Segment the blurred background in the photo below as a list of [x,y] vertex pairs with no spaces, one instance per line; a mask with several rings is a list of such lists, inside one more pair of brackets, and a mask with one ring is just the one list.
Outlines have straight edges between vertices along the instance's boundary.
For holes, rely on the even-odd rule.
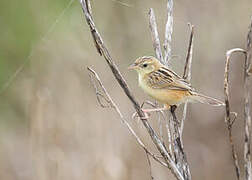
[[[144,151],[140,147],[112,109],[103,109],[98,105],[93,88],[90,82],[86,67],[90,66],[98,72],[109,92],[119,106],[125,116],[150,149],[155,150],[145,129],[138,121],[130,118],[134,110],[115,80],[102,57],[97,54],[87,25],[83,17],[81,8],[78,0],[29,0],[15,1],[1,0],[0,5],[0,179],[9,180],[84,180],[107,180],[150,179],[148,165]],[[195,33],[192,75],[192,85],[201,92],[213,97],[224,100],[223,81],[225,54],[227,50],[236,47],[245,48],[248,27],[252,13],[252,0],[237,1],[233,0],[198,0],[190,1],[174,0],[174,26],[171,67],[178,73],[182,75],[189,37],[188,21],[195,25]],[[158,24],[161,41],[164,37],[166,0],[106,0],[100,1],[92,0],[94,18],[107,46],[126,80],[140,102],[149,99],[137,85],[137,77],[135,72],[129,72],[126,67],[141,55],[154,55],[148,24],[148,11],[150,7],[154,8]],[[193,179],[198,180],[211,180],[236,179],[231,156],[226,127],[224,121],[224,108],[219,108],[198,104],[191,104],[184,131],[184,146],[189,162]],[[238,152],[239,158],[243,159],[243,108],[243,98],[242,75],[243,59],[242,55],[234,55],[231,64],[231,100],[232,110],[238,112],[238,118],[234,128],[234,139]],[[174,179],[168,170],[153,162],[153,176],[157,179]],[[154,114],[149,121],[157,128],[157,122]]]

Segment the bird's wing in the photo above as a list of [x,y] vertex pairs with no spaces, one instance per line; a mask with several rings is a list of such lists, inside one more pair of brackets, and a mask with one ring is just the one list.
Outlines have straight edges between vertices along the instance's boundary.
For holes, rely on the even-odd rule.
[[190,84],[186,80],[182,78],[172,71],[164,67],[159,68],[159,69],[148,74],[148,82],[151,87],[155,89],[163,89],[180,90],[193,90]]

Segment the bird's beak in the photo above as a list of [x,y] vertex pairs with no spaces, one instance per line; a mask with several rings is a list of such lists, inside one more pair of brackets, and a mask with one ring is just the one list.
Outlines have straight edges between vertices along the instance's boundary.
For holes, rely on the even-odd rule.
[[135,63],[131,64],[128,68],[130,70],[136,69],[137,68],[137,64]]

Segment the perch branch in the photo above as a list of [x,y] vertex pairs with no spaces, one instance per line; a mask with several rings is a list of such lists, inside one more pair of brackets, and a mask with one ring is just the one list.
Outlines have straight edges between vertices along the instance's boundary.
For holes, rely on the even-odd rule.
[[251,107],[251,99],[250,95],[251,91],[249,89],[249,70],[251,65],[252,53],[252,17],[249,28],[249,31],[247,37],[247,45],[245,62],[244,69],[244,115],[245,133],[244,142],[245,140],[244,147],[244,155],[245,167],[244,165],[245,171],[245,176],[246,180],[251,180],[252,178],[251,156],[251,117],[250,113]]
[[154,11],[151,7],[148,14],[149,16],[149,25],[151,33],[151,35],[153,43],[153,48],[154,48],[157,59],[159,59],[161,63],[165,64],[165,62],[163,58],[162,53],[160,41],[158,32],[156,20],[155,16]]
[[[178,129],[178,123],[173,123],[177,121],[177,120],[175,112],[175,106],[171,108],[172,119],[170,125],[174,135],[176,136],[172,137],[174,143],[173,144],[175,162],[183,174],[186,180],[187,179],[191,179],[191,176],[189,167],[185,152],[184,153],[183,146],[183,142],[182,137],[184,126],[184,122],[186,118],[187,107],[187,103],[185,103],[183,111],[183,115],[182,118],[180,122],[180,126]],[[193,48],[194,30],[194,26],[190,24],[189,23],[190,31],[191,31],[189,40],[189,44],[185,63],[183,78],[189,81],[190,81],[191,77],[191,68],[192,60]]]
[[163,157],[166,163],[173,174],[178,180],[182,180],[184,179],[182,175],[178,169],[175,163],[169,155],[169,154],[165,146],[157,135],[156,133],[145,118],[144,112],[142,110],[139,104],[134,97],[125,81],[113,60],[112,59],[109,52],[105,46],[103,41],[100,35],[97,30],[94,22],[90,13],[90,11],[91,7],[88,8],[87,4],[89,3],[89,0],[82,0],[80,1],[82,8],[83,12],[88,25],[89,25],[92,36],[94,40],[95,45],[97,49],[98,53],[104,57],[112,72],[114,76],[118,82],[125,93],[132,103],[138,115],[141,119],[143,124],[147,130],[153,142],[160,153]]
[[164,49],[164,55],[165,53],[164,60],[164,64],[168,66],[168,61],[170,60],[171,56],[171,45],[172,41],[173,25],[173,0],[168,0],[167,3],[167,18],[165,32]]
[[191,176],[189,167],[186,155],[184,151],[181,137],[179,129],[179,124],[176,116],[175,111],[177,107],[178,106],[175,105],[171,106],[170,111],[172,116],[171,117],[171,128],[173,132],[171,133],[173,136],[172,138],[173,142],[174,158],[177,166],[181,173],[182,173],[185,180],[191,180]]
[[171,118],[167,118],[167,120],[165,124],[167,135],[168,142],[167,140],[168,145],[168,149],[170,153],[173,160],[175,161],[173,151],[173,140],[172,131],[173,133],[172,125],[173,121],[172,123],[172,118],[170,117]]
[[[184,179],[191,179],[191,175],[190,172],[185,153],[184,153],[182,141],[182,133],[179,133],[183,131],[178,128],[179,124],[177,120],[175,112],[176,106],[172,106],[174,107],[171,107],[171,116],[172,114],[170,121],[166,122],[166,127],[168,135],[168,141],[169,143],[168,148],[172,158],[176,163],[176,165],[179,170],[183,175]],[[164,50],[165,56],[162,61],[160,58],[160,62],[165,65],[168,66],[168,62],[171,57],[171,46],[173,26],[173,1],[171,0],[167,0],[167,19],[166,24],[165,35]],[[159,39],[157,31],[157,26],[155,22],[155,18],[153,10],[151,8],[149,14],[150,16],[150,26],[152,34],[153,43],[154,49],[157,55],[162,54],[161,50],[159,47],[160,40]],[[193,42],[193,28],[190,24],[191,32],[191,34],[189,44],[188,52],[186,61],[185,66],[185,77],[187,80],[188,74],[190,77],[191,65],[192,56]],[[186,106],[185,104],[184,115],[186,112],[187,104]],[[181,128],[182,129],[184,125],[184,120],[182,119],[183,120]],[[184,118],[185,120],[185,115]]]
[[[151,157],[162,165],[166,167],[168,167],[168,165],[162,161],[158,159],[158,156],[157,156],[148,150],[144,143],[142,141],[137,135],[136,133],[124,117],[121,112],[119,108],[113,100],[104,86],[100,78],[96,72],[92,69],[89,67],[87,68],[90,73],[90,77],[93,87],[95,88],[97,99],[99,99],[98,94],[107,100],[105,101],[110,105],[106,105],[102,104],[100,100],[98,100],[98,104],[99,103],[101,107],[110,107],[114,109],[117,113],[121,119],[122,123],[126,125],[126,126],[130,132],[135,138],[138,144],[143,148],[147,155],[150,155]],[[101,88],[101,92],[99,92],[98,87],[95,82],[95,80],[97,81],[100,88]]]
[[[230,108],[230,104],[229,87],[229,68],[230,60],[232,53],[239,52],[246,54],[246,51],[242,49],[238,48],[236,48],[228,51],[227,50],[226,57],[225,65],[224,78],[224,86],[225,104],[226,109],[225,122],[226,122],[229,135],[229,140],[231,148],[233,161],[235,169],[237,179],[239,180],[240,178],[240,169],[238,161],[237,154],[233,141],[232,134],[232,128],[234,121],[235,123],[236,116],[237,116],[235,112],[231,112]],[[231,120],[231,114],[233,114],[235,115],[234,120]]]

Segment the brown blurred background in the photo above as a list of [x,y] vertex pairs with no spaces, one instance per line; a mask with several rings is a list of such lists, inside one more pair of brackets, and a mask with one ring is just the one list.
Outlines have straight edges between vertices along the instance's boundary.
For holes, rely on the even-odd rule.
[[[145,154],[127,130],[113,110],[100,108],[98,104],[86,70],[87,65],[93,67],[99,74],[108,90],[132,125],[148,146],[154,149],[150,140],[142,124],[129,118],[134,111],[130,103],[114,79],[103,58],[99,57],[94,47],[92,39],[77,0],[21,0],[0,0],[0,149],[0,179],[9,180],[84,180],[109,180],[150,179],[148,166]],[[190,1],[174,0],[174,28],[172,52],[176,57],[172,59],[171,64],[174,70],[182,74],[189,36],[188,21],[196,26],[194,46],[192,77],[192,85],[205,94],[224,100],[223,89],[223,80],[225,53],[228,49],[236,47],[245,47],[246,37],[252,11],[252,0],[237,1],[233,0],[198,0]],[[98,27],[106,43],[121,71],[140,102],[148,98],[137,86],[137,75],[133,72],[128,72],[127,67],[135,58],[144,55],[154,55],[148,24],[148,8],[153,7],[156,14],[160,35],[163,40],[166,4],[166,0],[93,0],[93,14]],[[224,109],[198,104],[194,104],[189,106],[189,112],[184,131],[184,142],[191,169],[193,180],[212,180],[235,179],[235,175],[224,120]],[[242,112],[243,98],[242,78],[243,56],[235,55],[231,64],[231,100],[232,110],[239,113],[237,121],[234,127],[234,138],[238,151],[239,158],[242,159],[243,147],[241,143],[243,136],[243,116]],[[170,172],[153,161],[153,174],[156,179],[174,179]],[[153,119],[152,124],[156,127],[157,122]],[[20,73],[14,74],[22,66]]]

